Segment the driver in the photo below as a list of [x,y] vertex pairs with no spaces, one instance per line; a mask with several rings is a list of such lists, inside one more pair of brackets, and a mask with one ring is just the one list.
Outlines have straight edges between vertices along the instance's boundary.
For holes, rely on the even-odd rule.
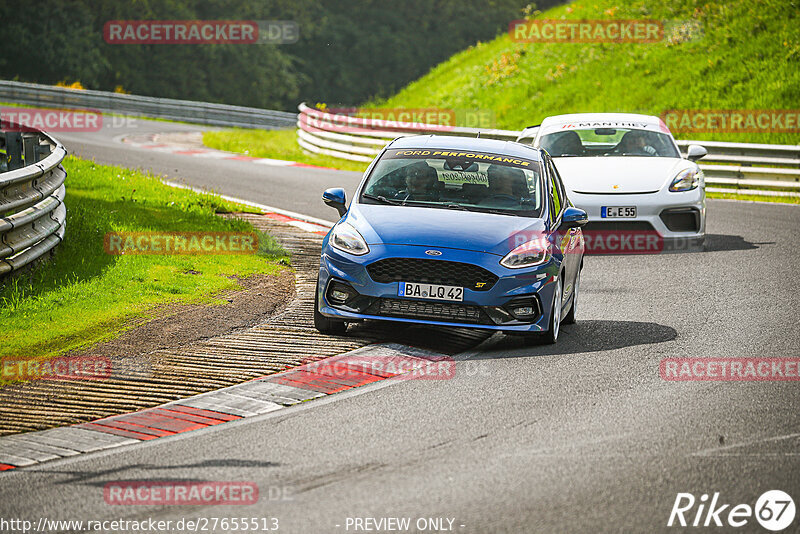
[[525,194],[522,191],[527,189],[524,172],[520,169],[499,165],[490,165],[487,171],[488,183],[488,197],[495,197],[500,196],[518,199]]
[[405,167],[405,178],[406,188],[402,190],[398,191],[397,198],[404,201],[409,200],[434,201],[438,200],[438,194],[436,188],[438,177],[435,169],[429,165],[425,161],[421,161]]
[[657,152],[655,148],[647,144],[646,136],[643,133],[635,131],[629,131],[622,139],[618,148],[618,152],[624,154],[644,155],[653,156],[657,156]]
[[584,148],[579,135],[573,131],[569,131],[545,137],[556,138],[551,142],[549,147],[542,145],[552,157],[575,156],[582,156],[584,153]]

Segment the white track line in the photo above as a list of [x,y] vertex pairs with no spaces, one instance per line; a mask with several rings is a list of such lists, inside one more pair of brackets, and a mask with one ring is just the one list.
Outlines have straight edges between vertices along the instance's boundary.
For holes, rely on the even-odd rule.
[[[171,187],[190,190],[197,193],[206,194],[213,194],[218,196],[224,200],[237,203],[256,208],[268,213],[274,213],[295,219],[301,222],[312,223],[326,228],[330,228],[336,223],[311,216],[275,207],[265,205],[214,192],[208,190],[170,181],[161,181],[165,184]],[[294,225],[307,231],[314,232],[319,229],[313,229],[309,226]]]
[[753,445],[764,443],[786,440],[800,437],[800,433],[793,433],[785,435],[754,439],[734,444],[706,449],[698,451],[692,454],[692,456],[701,456],[712,455],[717,452]]

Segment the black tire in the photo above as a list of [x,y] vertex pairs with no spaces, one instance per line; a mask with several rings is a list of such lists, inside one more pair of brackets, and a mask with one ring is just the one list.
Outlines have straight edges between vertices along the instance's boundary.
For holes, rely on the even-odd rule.
[[553,304],[548,332],[543,333],[541,340],[545,344],[556,344],[560,332],[562,300],[562,283],[560,279],[557,284],[553,299]]
[[570,310],[567,314],[562,320],[562,324],[575,324],[576,320],[576,315],[579,292],[581,271],[579,268],[574,282],[572,300]]
[[318,297],[319,292],[318,281],[315,289],[314,308],[314,326],[321,334],[332,335],[345,335],[347,328],[347,323],[344,321],[330,319],[326,317],[319,312]]

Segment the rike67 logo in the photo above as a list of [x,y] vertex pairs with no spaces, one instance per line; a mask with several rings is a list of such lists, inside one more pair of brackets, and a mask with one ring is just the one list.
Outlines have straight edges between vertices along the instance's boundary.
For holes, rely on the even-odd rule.
[[762,494],[757,500],[753,508],[748,504],[731,505],[722,501],[719,492],[715,492],[709,502],[709,494],[702,494],[698,500],[692,493],[678,493],[670,514],[667,526],[694,527],[721,527],[725,526],[737,528],[747,525],[754,518],[765,529],[775,532],[783,530],[793,524],[796,512],[795,504],[788,494],[780,490],[770,490]]

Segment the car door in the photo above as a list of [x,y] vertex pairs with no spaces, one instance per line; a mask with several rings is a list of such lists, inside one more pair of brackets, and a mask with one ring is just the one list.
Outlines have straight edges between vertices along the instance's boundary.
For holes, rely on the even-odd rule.
[[551,158],[547,156],[546,161],[551,201],[551,227],[554,231],[553,238],[554,245],[558,247],[563,257],[563,301],[565,302],[571,297],[575,279],[580,263],[580,252],[582,245],[582,241],[579,228],[565,229],[560,228],[561,216],[565,208],[569,205],[569,201],[565,193],[565,189]]

